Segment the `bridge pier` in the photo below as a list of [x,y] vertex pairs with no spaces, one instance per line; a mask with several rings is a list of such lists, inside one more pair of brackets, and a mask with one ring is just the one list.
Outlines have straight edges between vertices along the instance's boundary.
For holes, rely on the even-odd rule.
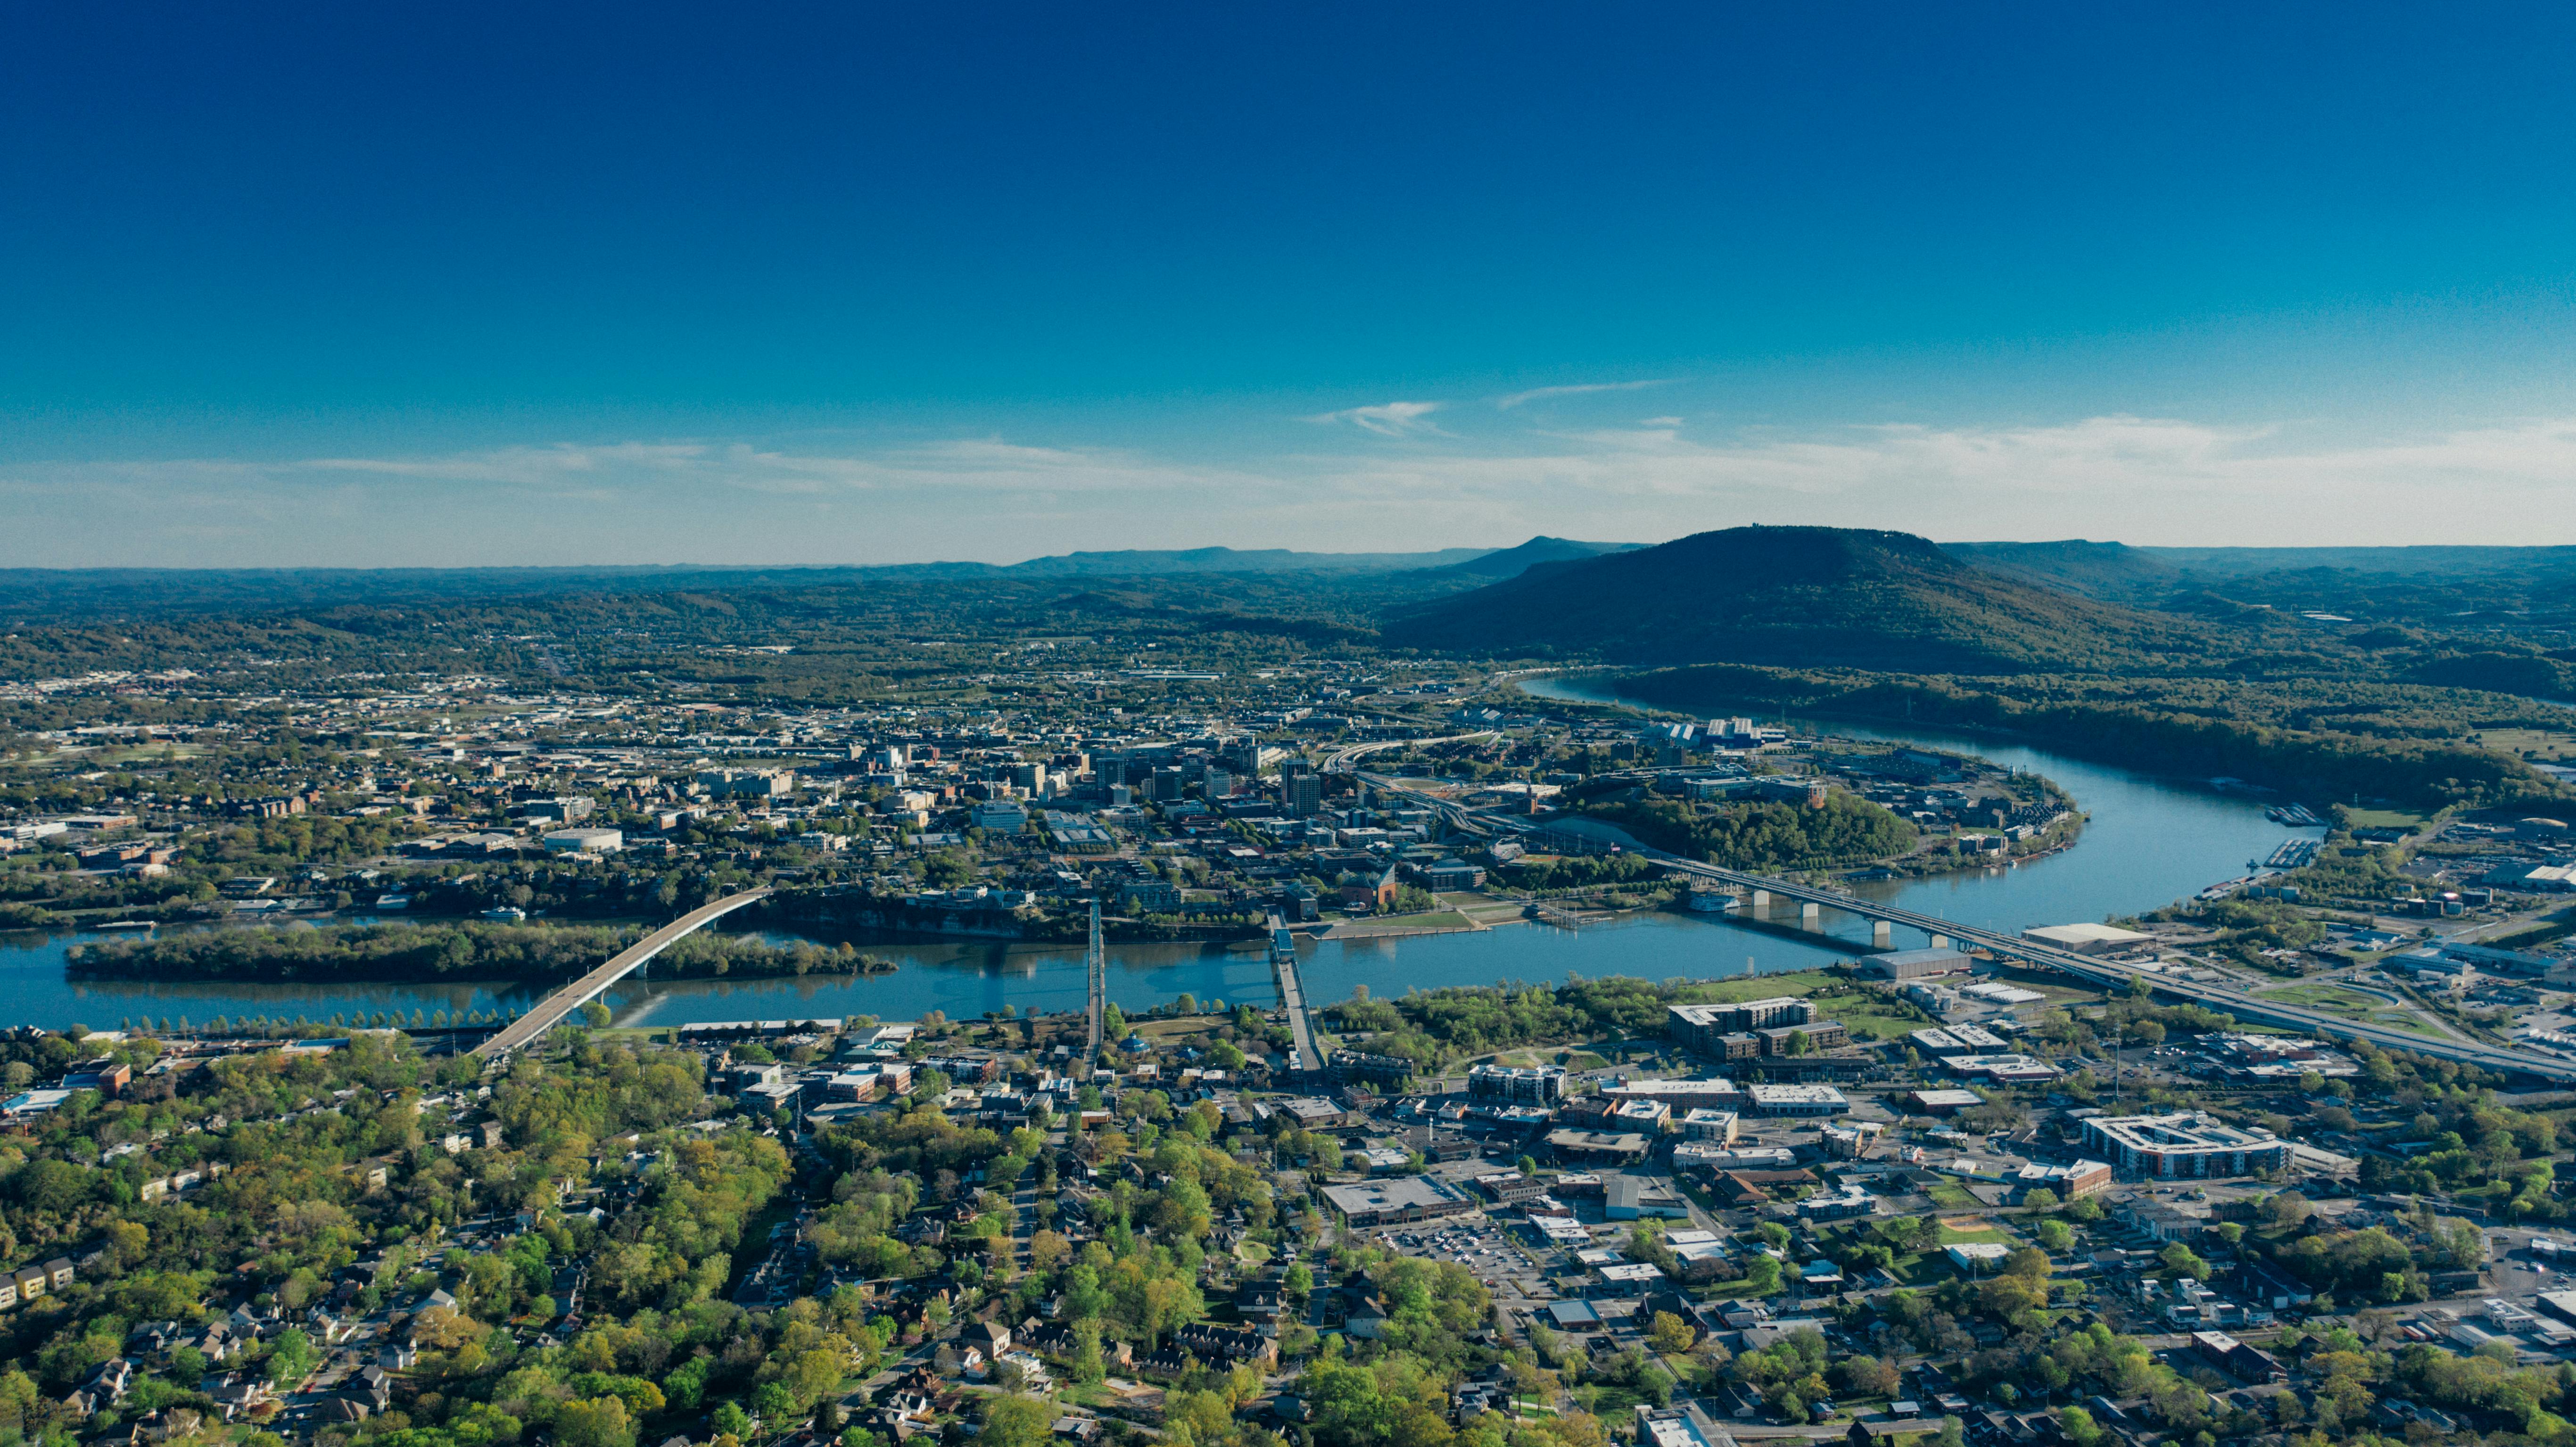
[[[1994,930],[1949,922],[1933,915],[1823,889],[1784,884],[1777,890],[1789,898],[1829,904],[1862,918],[1902,925],[1926,934],[1933,948],[1978,948],[2026,965],[2121,989],[2143,980],[2159,995],[2231,1013],[2254,1022],[2323,1033],[2337,1039],[2361,1041],[2561,1085],[2576,1085],[2576,1066],[2562,1059],[2466,1040],[2417,1035],[2374,1024],[2342,1020],[2299,1006],[2276,1004],[2232,989],[2164,976],[2149,976],[2117,963],[2075,955]],[[1758,918],[1767,920],[1772,888],[1762,885],[1759,876],[1676,860],[1664,860],[1667,869],[1750,892]]]
[[1873,947],[1881,949],[1892,949],[1892,924],[1886,920],[1873,921],[1872,938]]
[[1811,928],[1818,927],[1820,920],[1820,906],[1814,902],[1806,902],[1801,905],[1800,916],[1802,925]]

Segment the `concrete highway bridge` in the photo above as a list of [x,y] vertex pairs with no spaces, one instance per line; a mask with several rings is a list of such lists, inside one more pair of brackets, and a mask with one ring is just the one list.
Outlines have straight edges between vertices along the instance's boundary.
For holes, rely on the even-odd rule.
[[[1871,919],[1885,930],[1901,926],[2102,985],[2123,987],[2143,977],[2155,994],[2223,1011],[2240,1020],[2477,1066],[2482,1069],[2558,1084],[2576,1084],[2576,1062],[2478,1041],[2423,1034],[2344,1017],[2223,986],[2205,984],[2032,942],[2015,935],[1956,923],[1940,917],[1867,900],[1838,889],[1793,883],[1689,861],[1642,845],[1633,850],[1672,871],[1707,879],[1733,890],[1756,892]],[[1418,790],[1420,781],[1363,772],[1361,777],[1382,788],[1404,790],[1436,810],[1450,826],[1480,836],[1528,830],[1528,820],[1483,814]]]
[[684,936],[729,913],[768,896],[774,891],[763,887],[721,899],[695,909],[650,934],[603,965],[549,995],[521,1017],[476,1048],[474,1053],[488,1060],[500,1060],[540,1038],[575,1011]]
[[2155,994],[2221,1010],[2241,1020],[2478,1066],[2483,1069],[2560,1084],[2576,1084],[2576,1063],[2477,1041],[2427,1035],[2343,1017],[2222,986],[2184,980],[2126,963],[2086,956],[1996,931],[1958,924],[1940,917],[1870,901],[1836,889],[1794,883],[1677,859],[1654,850],[1641,850],[1673,872],[1703,878],[1737,890],[1755,891],[1914,930],[2106,986],[2123,987],[2143,977]]

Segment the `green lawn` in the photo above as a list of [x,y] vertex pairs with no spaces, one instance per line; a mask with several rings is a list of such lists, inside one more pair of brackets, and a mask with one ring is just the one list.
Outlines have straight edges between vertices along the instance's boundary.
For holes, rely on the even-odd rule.
[[1915,1031],[1933,1027],[1933,1022],[1884,1011],[1875,1000],[1864,997],[1838,997],[1826,1003],[1829,1018],[1841,1022],[1854,1040],[1901,1040]]
[[1927,1028],[1933,1022],[1903,1013],[1892,1003],[1863,992],[1839,993],[1849,987],[1849,981],[1823,970],[1808,970],[1695,983],[1681,998],[1687,1003],[1731,1003],[1782,996],[1810,997],[1827,990],[1838,992],[1815,1002],[1822,1016],[1841,1022],[1855,1040],[1897,1040],[1916,1030]]
[[1994,970],[1997,981],[2043,994],[2051,1005],[2064,1006],[2103,1003],[2106,994],[2100,989],[2071,984],[2067,977],[2024,969],[2006,965]]
[[1953,1182],[1945,1180],[1928,1186],[1925,1193],[1935,1204],[1946,1209],[1977,1209],[1984,1205],[1962,1187]]
[[2347,811],[2351,826],[2357,829],[2384,828],[2400,828],[2413,829],[2425,823],[2429,816],[2416,811],[2379,809],[2352,809]]
[[1365,917],[1339,925],[1331,932],[1334,938],[1365,938],[1375,934],[1398,935],[1408,931],[1431,930],[1464,930],[1476,928],[1475,920],[1454,909],[1413,914]]
[[2259,999],[2278,1000],[2319,1010],[2345,1019],[2432,1036],[2440,1034],[2412,1012],[2373,997],[2332,985],[2310,984],[2261,991]]
[[1689,1001],[1697,1003],[1732,1003],[1783,996],[1807,996],[1819,989],[1844,983],[1840,978],[1824,970],[1802,971],[1739,977],[1695,984],[1687,993]]
[[2328,984],[2307,984],[2260,991],[2261,998],[2269,1000],[2275,999],[2356,1018],[2382,1005],[2381,1001]]

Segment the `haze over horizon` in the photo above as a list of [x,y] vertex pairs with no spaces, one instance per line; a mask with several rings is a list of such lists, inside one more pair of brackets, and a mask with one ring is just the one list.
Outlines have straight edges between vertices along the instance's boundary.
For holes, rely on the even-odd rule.
[[1935,537],[2206,546],[2576,542],[2561,502],[2576,477],[2576,133],[2561,72],[2576,15],[2521,5],[2424,15],[2395,6],[1732,14],[1672,5],[1603,16],[1527,8],[898,12],[801,6],[720,18],[681,8],[161,8],[27,12],[0,67],[1,167],[21,223],[1,230],[0,566],[330,566],[1006,562],[1079,550],[1215,546],[1365,553],[1516,544],[1536,534],[1650,542],[1751,522],[1893,528]]

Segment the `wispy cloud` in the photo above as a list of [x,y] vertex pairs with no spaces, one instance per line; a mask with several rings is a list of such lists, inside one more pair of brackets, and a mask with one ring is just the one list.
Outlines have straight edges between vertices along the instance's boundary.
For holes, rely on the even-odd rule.
[[1387,436],[1400,436],[1424,433],[1443,435],[1438,427],[1425,419],[1442,405],[1436,402],[1397,401],[1384,404],[1358,407],[1311,416],[1303,420],[1325,424],[1349,423],[1371,432]]
[[1496,399],[1497,409],[1509,410],[1531,402],[1571,396],[1607,392],[1631,391],[1665,385],[1672,379],[1644,379],[1606,383],[1564,385],[1538,388],[1512,393]]
[[1672,417],[1617,427],[1466,437],[1427,432],[1425,403],[1354,409],[1319,419],[1384,435],[1439,438],[1438,446],[1227,454],[1215,460],[985,435],[841,446],[698,438],[547,444],[421,455],[115,461],[0,465],[0,510],[22,525],[0,535],[0,565],[378,565],[542,562],[885,562],[946,556],[1009,560],[1079,548],[1221,544],[1383,549],[1505,542],[1537,532],[1650,540],[1750,522],[1894,527],[1942,538],[2094,537],[2163,544],[2576,543],[2563,501],[2576,489],[2576,417],[2511,420],[2435,433],[2362,439],[2301,428],[2116,415],[2018,427],[1870,425],[1685,437]]

